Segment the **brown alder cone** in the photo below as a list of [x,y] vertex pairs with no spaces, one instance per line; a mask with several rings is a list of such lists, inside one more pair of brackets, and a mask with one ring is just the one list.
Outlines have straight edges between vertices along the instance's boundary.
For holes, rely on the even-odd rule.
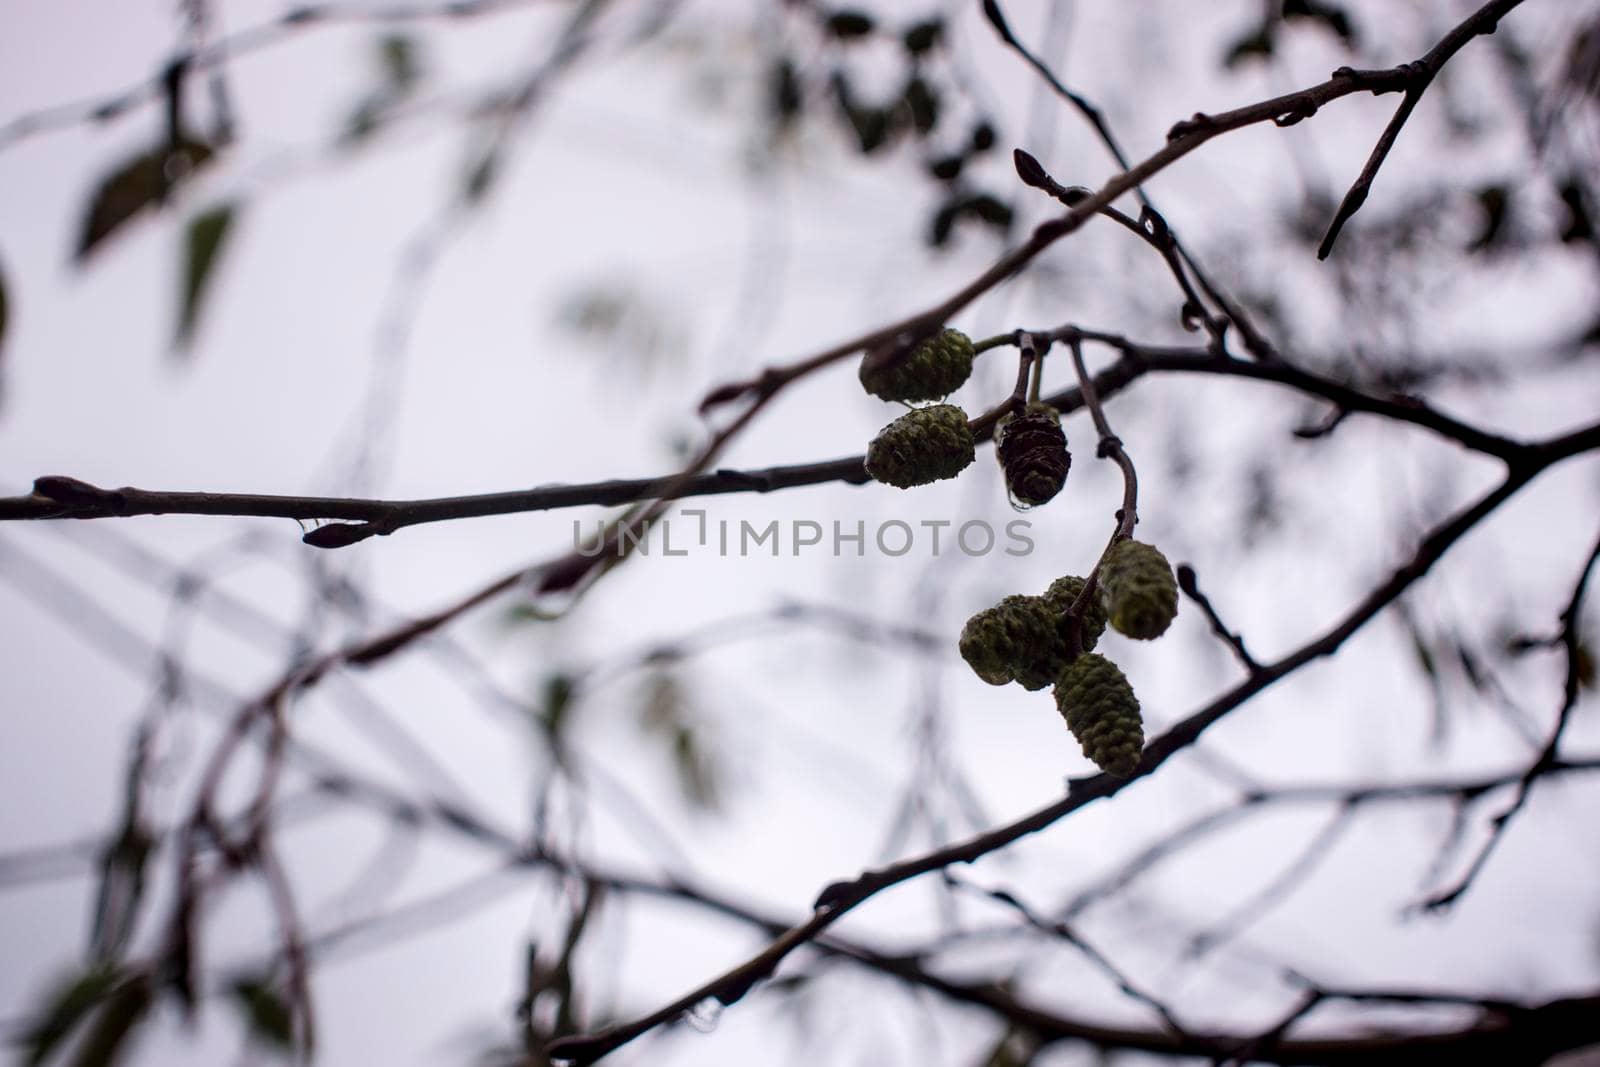
[[1016,502],[1028,507],[1038,506],[1054,498],[1062,489],[1070,469],[1071,459],[1057,409],[1045,404],[1031,404],[1024,414],[1002,419],[995,430],[996,453],[1003,469],[1008,490]]

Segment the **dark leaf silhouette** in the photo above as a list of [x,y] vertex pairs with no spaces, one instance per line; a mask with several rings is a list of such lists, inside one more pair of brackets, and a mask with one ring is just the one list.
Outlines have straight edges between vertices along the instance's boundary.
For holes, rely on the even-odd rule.
[[179,318],[175,336],[175,345],[182,348],[188,345],[198,324],[215,266],[229,234],[236,212],[232,203],[214,208],[195,217],[190,223],[185,236],[184,260]]
[[966,213],[998,229],[1004,230],[1009,228],[1013,220],[1013,212],[1010,206],[990,194],[980,193],[969,198],[964,207]]
[[22,1062],[32,1067],[43,1063],[96,1007],[106,1000],[125,977],[121,969],[112,966],[96,965],[66,980],[48,996],[43,1007],[31,1021],[25,1025],[17,1040],[22,1056]]
[[567,721],[574,693],[574,683],[572,677],[565,673],[554,673],[545,680],[542,705],[539,710],[540,717],[553,736],[559,736]]
[[929,172],[935,177],[942,181],[951,181],[960,176],[965,162],[965,157],[961,155],[950,155],[937,158],[929,163]]
[[1504,184],[1489,184],[1476,191],[1477,204],[1483,215],[1481,229],[1469,247],[1471,252],[1482,253],[1492,251],[1504,242],[1510,215],[1510,192]]
[[135,819],[131,818],[115,841],[108,845],[101,857],[101,875],[91,939],[91,953],[97,959],[112,961],[120,956],[132,934],[144,895],[149,862],[156,844],[149,832]]
[[393,34],[381,38],[378,45],[380,64],[391,88],[397,93],[408,91],[420,78],[422,70],[414,40],[406,35]]
[[491,148],[482,152],[469,169],[463,187],[463,195],[468,204],[475,204],[481,202],[493,184],[500,171],[500,156],[497,150]]
[[1356,34],[1348,13],[1341,6],[1316,0],[1285,0],[1282,11],[1285,20],[1303,20],[1319,24],[1334,33],[1347,47],[1356,44]]
[[884,109],[869,107],[851,108],[847,113],[847,117],[856,135],[860,151],[864,154],[870,154],[887,145],[891,131],[889,115]]
[[680,679],[670,671],[660,670],[648,679],[639,718],[643,728],[665,742],[685,798],[697,809],[710,810],[716,807],[721,794],[721,776],[717,765],[705,744],[700,731],[693,724],[689,698]]
[[151,983],[145,976],[135,975],[119,983],[110,993],[76,1051],[73,1067],[106,1067],[124,1060],[124,1046],[134,1029],[147,1015],[153,999]]
[[[1576,178],[1570,178],[1559,188],[1559,195],[1567,211],[1568,217],[1560,236],[1564,243],[1592,241],[1596,238],[1593,219],[1585,202],[1583,185]],[[3,330],[3,304],[0,304],[0,330]]]
[[908,80],[902,97],[905,107],[909,110],[912,124],[919,135],[925,135],[931,132],[937,124],[940,112],[940,99],[936,90],[921,76],[913,76]]
[[827,19],[825,24],[829,33],[839,40],[851,40],[867,36],[873,32],[876,24],[874,19],[866,13],[858,10],[840,10],[831,14]]
[[776,125],[786,127],[800,116],[803,106],[803,92],[799,74],[793,62],[787,57],[782,57],[774,63],[770,73],[769,103],[770,111]]
[[938,248],[947,244],[952,234],[955,222],[960,210],[960,200],[948,201],[940,207],[931,219],[927,242],[933,247]]
[[1223,60],[1225,66],[1230,69],[1236,68],[1252,60],[1261,59],[1268,59],[1274,54],[1274,40],[1269,28],[1262,27],[1236,40],[1229,48]]
[[915,24],[906,29],[902,39],[905,48],[910,55],[919,56],[937,47],[943,38],[944,26],[943,20],[939,18],[932,18]]
[[293,1015],[287,1002],[276,990],[270,980],[263,976],[239,979],[232,988],[233,997],[243,1016],[247,1031],[256,1042],[269,1048],[287,1050],[293,1048]]
[[9,302],[5,275],[4,271],[0,269],[0,358],[3,358],[8,321]]
[[163,204],[171,193],[213,159],[214,152],[211,146],[199,140],[185,139],[175,146],[164,144],[132,158],[103,179],[91,199],[75,251],[75,259],[81,264],[104,241],[145,210]]

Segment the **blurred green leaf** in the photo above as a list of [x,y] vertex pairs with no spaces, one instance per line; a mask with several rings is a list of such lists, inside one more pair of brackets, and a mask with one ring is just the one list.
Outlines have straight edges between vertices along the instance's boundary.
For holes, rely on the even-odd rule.
[[937,124],[940,113],[940,99],[936,90],[920,75],[914,75],[908,80],[902,95],[903,104],[910,112],[912,124],[918,134],[924,136],[931,132]]
[[1034,1062],[1042,1046],[1039,1039],[1024,1029],[1012,1028],[1007,1031],[992,1048],[983,1063],[983,1067],[1030,1067]]
[[1510,191],[1504,183],[1492,183],[1480,187],[1474,194],[1479,208],[1482,213],[1482,222],[1479,232],[1467,249],[1475,253],[1489,252],[1504,243],[1510,214]]
[[215,265],[229,233],[236,213],[235,205],[228,203],[205,212],[191,219],[185,238],[180,311],[175,336],[175,345],[181,348],[189,344],[196,329]]
[[1345,45],[1352,46],[1356,43],[1356,35],[1347,11],[1337,4],[1326,3],[1319,0],[1284,0],[1282,14],[1285,20],[1298,19],[1320,24],[1338,36]]
[[804,102],[803,88],[797,68],[789,57],[783,56],[774,63],[769,75],[769,109],[775,124],[781,128],[787,127],[801,114]]
[[1274,54],[1274,40],[1269,26],[1262,27],[1237,39],[1228,49],[1223,61],[1225,68],[1234,69],[1254,59],[1268,59]]
[[870,154],[887,144],[892,131],[889,112],[881,108],[871,107],[853,107],[846,112],[846,119],[856,136],[860,152],[865,155]]
[[4,345],[8,319],[8,296],[4,270],[0,270],[0,357],[4,356]]
[[420,78],[422,70],[415,39],[403,34],[390,34],[379,39],[378,46],[379,61],[389,86],[395,95],[403,94],[411,89]]
[[905,31],[902,40],[906,51],[912,55],[919,56],[929,51],[938,45],[943,38],[944,24],[941,18],[935,17],[914,24]]
[[567,721],[575,689],[573,677],[565,673],[558,672],[549,676],[544,683],[543,698],[539,713],[542,720],[551,733],[559,736]]
[[351,148],[372,136],[382,125],[386,108],[386,101],[380,97],[368,97],[359,102],[346,121],[340,137],[341,144]]
[[696,808],[710,810],[717,808],[721,792],[721,776],[713,756],[703,743],[701,735],[692,724],[686,692],[676,674],[667,670],[657,670],[650,675],[646,683],[644,703],[640,715],[641,722],[647,731],[665,740],[685,798]]
[[463,187],[463,195],[468,204],[477,204],[484,199],[500,172],[500,153],[491,147],[479,155],[468,170]]
[[927,240],[931,247],[938,248],[945,246],[951,237],[956,219],[960,212],[962,201],[958,198],[946,202],[940,206],[931,219]]
[[938,180],[945,181],[952,181],[960,175],[965,163],[965,156],[958,154],[953,154],[936,158],[928,164],[929,173]]
[[421,78],[423,69],[415,39],[401,34],[390,34],[378,38],[375,47],[379,84],[356,105],[346,122],[340,139],[346,147],[356,146],[370,137],[389,119],[392,109],[409,95]]
[[96,188],[86,213],[75,252],[75,259],[81,265],[95,248],[146,209],[163,203],[170,194],[212,160],[215,152],[209,144],[186,138],[175,146],[164,144],[132,158],[106,176]]
[[44,1005],[22,1029],[16,1041],[22,1052],[22,1062],[33,1067],[43,1063],[94,1008],[107,999],[126,976],[120,967],[97,964],[61,983],[46,996]]
[[1594,241],[1596,233],[1594,222],[1586,206],[1583,186],[1576,177],[1570,177],[1559,187],[1559,195],[1567,211],[1567,219],[1560,236],[1563,243],[1569,243],[1583,241]]
[[672,735],[672,753],[680,784],[687,799],[696,807],[708,811],[717,808],[720,797],[720,776],[714,762],[700,740],[698,733],[691,727],[685,725],[677,728]]
[[241,1012],[247,1031],[251,1037],[262,1045],[276,1050],[287,1051],[293,1048],[293,1015],[287,1000],[280,995],[270,980],[264,976],[238,979],[230,989],[234,1000]]
[[120,836],[102,853],[100,881],[91,935],[91,955],[98,960],[113,961],[120,957],[132,935],[146,886],[148,865],[155,843],[148,831],[135,820],[124,825]]
[[1013,222],[1013,212],[1010,206],[990,194],[981,193],[972,196],[965,203],[963,209],[966,213],[998,229],[1007,230]]
[[853,40],[872,34],[876,24],[872,16],[862,11],[851,9],[841,9],[830,14],[825,22],[826,29],[834,37],[841,40]]
[[124,1047],[133,1030],[146,1016],[153,1000],[153,989],[147,975],[134,975],[121,982],[111,991],[89,1030],[78,1047],[73,1061],[74,1067],[107,1067],[124,1059]]

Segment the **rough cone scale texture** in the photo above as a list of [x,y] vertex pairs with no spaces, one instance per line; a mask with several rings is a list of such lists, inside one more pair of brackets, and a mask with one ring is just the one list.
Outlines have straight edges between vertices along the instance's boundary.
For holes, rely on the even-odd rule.
[[1144,741],[1139,704],[1125,676],[1113,662],[1098,653],[1087,653],[1080,656],[1063,671],[1054,689],[1055,702],[1086,757],[1109,774],[1126,777],[1137,767]]
[[993,686],[1015,681],[1030,690],[1039,690],[1052,683],[1066,665],[1066,643],[1062,632],[1063,618],[1058,607],[1043,597],[1013,595],[1002,599],[999,604],[976,614],[964,626],[959,642],[961,654],[980,678]]
[[[1104,632],[1108,619],[1106,610],[1099,595],[1090,597],[1085,607],[1081,622],[1081,652],[1092,651]],[[1066,576],[1054,580],[1043,596],[1064,614],[1076,601],[1085,584],[1085,579],[1078,576]]]
[[1004,472],[1008,489],[1016,502],[1027,507],[1037,506],[1047,502],[1061,491],[1070,469],[1071,459],[1057,409],[1045,404],[1033,404],[1021,415],[1002,419],[995,431],[996,453]]
[[866,455],[866,470],[875,480],[902,488],[908,488],[954,477],[975,460],[974,439],[964,411],[956,405],[936,405],[910,411],[882,429],[870,444]]
[[1178,587],[1170,564],[1156,548],[1143,542],[1128,540],[1119,543],[1111,550],[1101,569],[1099,581],[1111,625],[1124,635],[1135,639],[1148,640],[1161,636],[1171,624],[1178,608]]
[[861,382],[866,391],[887,401],[916,401],[941,399],[958,389],[970,377],[974,359],[974,345],[967,335],[955,329],[946,329],[920,342],[907,357],[886,366],[871,353],[863,358],[859,372]]

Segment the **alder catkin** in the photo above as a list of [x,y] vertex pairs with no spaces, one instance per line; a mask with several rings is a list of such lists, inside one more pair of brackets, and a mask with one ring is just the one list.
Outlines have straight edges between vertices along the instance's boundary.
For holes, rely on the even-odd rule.
[[1071,459],[1058,411],[1048,404],[1030,404],[1024,414],[1002,418],[995,430],[996,453],[1004,472],[1007,488],[1015,501],[1029,508],[1046,503],[1062,490],[1070,468]]
[[956,476],[975,460],[974,439],[964,411],[956,405],[936,405],[910,411],[882,429],[869,446],[866,457],[866,471],[877,481],[902,488],[909,488]]
[[1137,767],[1144,741],[1139,703],[1128,681],[1116,664],[1098,653],[1084,653],[1066,667],[1055,686],[1054,695],[1059,710],[1086,757],[1106,772],[1125,777]]
[[[1108,620],[1107,612],[1098,594],[1090,597],[1084,609],[1081,621],[1081,652],[1092,651],[1103,634]],[[1064,576],[1053,581],[1043,596],[1063,614],[1063,627],[1065,623],[1064,615],[1073,605],[1084,588],[1085,579],[1078,576]]]
[[971,374],[975,354],[972,340],[960,330],[946,329],[923,340],[904,358],[891,362],[879,359],[880,353],[868,353],[860,363],[859,378],[866,391],[886,401],[917,401],[942,399],[963,385]]
[[1014,680],[1030,691],[1041,689],[1052,683],[1066,665],[1067,650],[1062,632],[1063,618],[1058,607],[1043,597],[1013,595],[1003,598],[998,605],[975,614],[964,626],[959,641],[960,653],[979,677],[991,685],[1002,685]]
[[1113,547],[1102,565],[1099,581],[1111,625],[1122,634],[1135,639],[1148,640],[1161,636],[1171,624],[1178,608],[1178,586],[1169,563],[1159,550],[1144,542],[1125,540]]

